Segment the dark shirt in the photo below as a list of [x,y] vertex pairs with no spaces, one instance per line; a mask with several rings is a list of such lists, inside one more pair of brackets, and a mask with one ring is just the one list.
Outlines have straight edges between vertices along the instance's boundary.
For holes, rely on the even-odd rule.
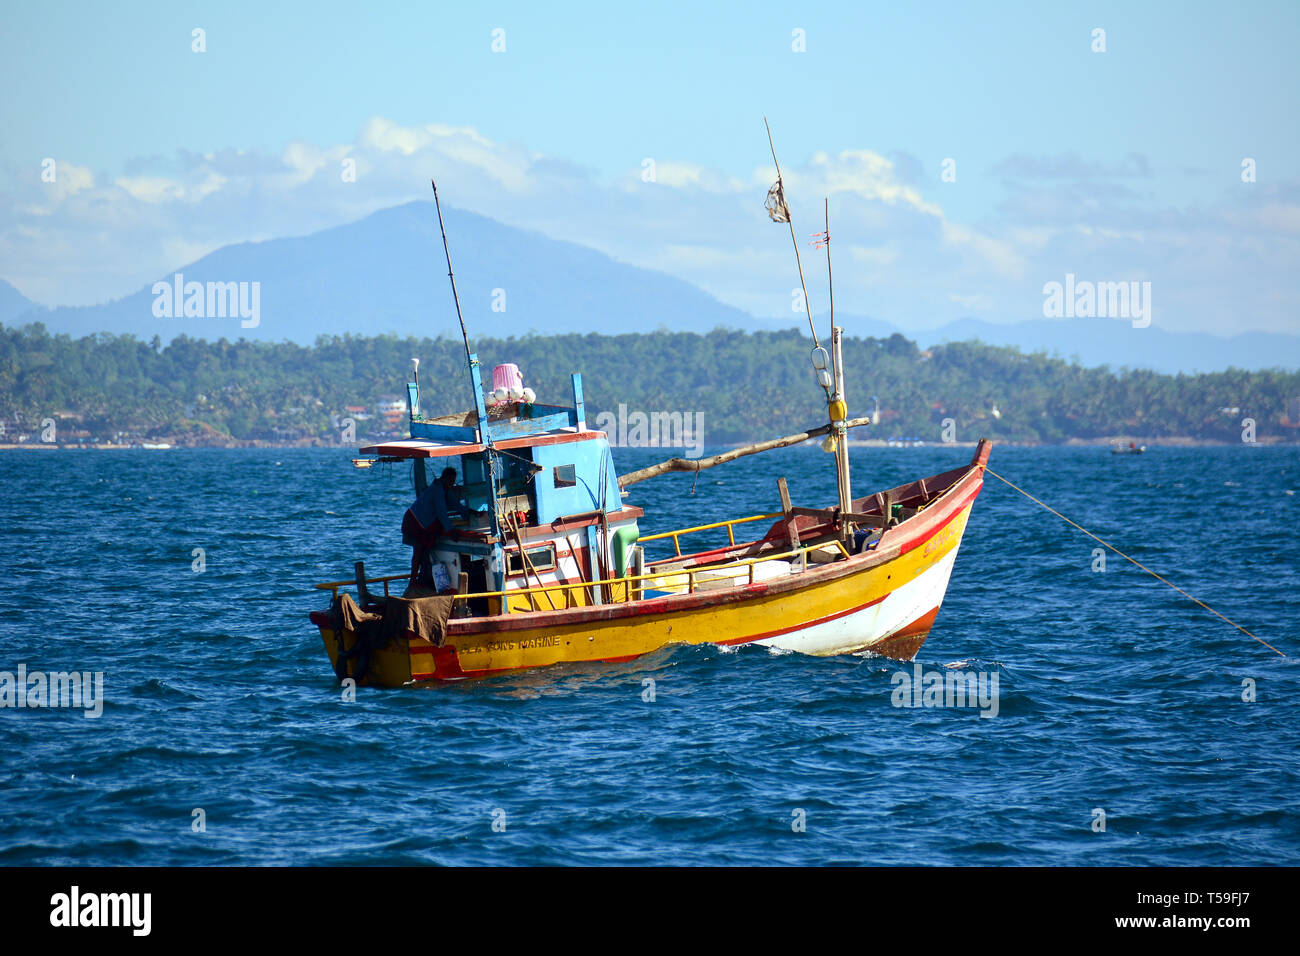
[[428,485],[424,492],[419,495],[410,509],[417,521],[425,528],[431,528],[435,519],[446,529],[450,529],[452,525],[449,510],[467,516],[468,509],[455,490],[445,491],[441,481],[435,481]]

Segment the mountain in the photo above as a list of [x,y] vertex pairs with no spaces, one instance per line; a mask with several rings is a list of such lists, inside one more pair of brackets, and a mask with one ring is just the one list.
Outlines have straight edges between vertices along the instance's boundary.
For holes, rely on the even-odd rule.
[[36,304],[30,301],[8,282],[0,279],[0,323],[12,323],[15,319],[36,308]]
[[[43,322],[50,330],[79,336],[106,331],[170,340],[181,333],[212,340],[223,337],[311,343],[321,334],[459,335],[434,204],[420,201],[376,212],[365,219],[305,236],[229,245],[177,270],[188,282],[244,282],[249,313],[254,303],[252,283],[257,282],[258,323],[246,328],[239,317],[156,317],[153,283],[124,299],[89,307],[60,307],[25,318]],[[651,331],[662,326],[674,331],[708,331],[717,326],[744,328],[769,324],[724,304],[684,280],[617,262],[597,251],[505,225],[469,212],[447,208],[444,213],[462,311],[473,335],[497,337],[529,333]],[[172,285],[175,274],[158,278]]]
[[[171,317],[154,315],[162,304],[149,285],[125,298],[97,306],[41,309],[0,280],[0,323],[44,322],[50,331],[82,336],[107,331],[169,341],[181,333],[208,340],[245,338],[311,344],[319,334],[460,335],[445,274],[445,258],[433,203],[421,201],[379,211],[361,220],[308,235],[227,246],[176,270],[190,283],[245,283],[249,306],[257,283],[258,324],[246,328],[238,317],[183,317],[183,294]],[[445,215],[461,304],[470,333],[475,337],[598,332],[707,332],[719,326],[752,330],[806,327],[799,317],[758,318],[723,303],[686,281],[616,261],[598,251],[505,225],[465,210],[447,209]],[[967,318],[927,331],[901,328],[881,319],[836,312],[848,336],[885,338],[899,332],[926,348],[940,343],[973,340],[1078,359],[1084,367],[1145,368],[1167,373],[1272,368],[1300,369],[1300,336],[1248,331],[1229,337],[1149,327],[1135,330],[1128,322],[1105,319],[1041,319],[1003,324]],[[172,285],[175,273],[158,277]]]

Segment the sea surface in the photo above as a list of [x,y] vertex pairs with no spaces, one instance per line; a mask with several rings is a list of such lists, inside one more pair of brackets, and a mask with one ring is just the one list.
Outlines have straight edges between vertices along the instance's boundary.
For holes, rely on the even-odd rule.
[[[1300,449],[1241,445],[1113,456],[1103,448],[994,448],[990,467],[1285,652],[1285,659],[1112,553],[1099,571],[1095,542],[991,477],[976,503],[943,608],[918,660],[924,672],[969,671],[999,688],[996,717],[975,706],[895,707],[900,675],[913,667],[871,657],[814,658],[753,648],[670,648],[631,664],[570,666],[445,686],[362,690],[345,703],[308,612],[328,603],[314,583],[349,578],[359,557],[372,573],[399,573],[410,564],[398,528],[411,494],[407,468],[354,470],[348,450],[0,451],[0,670],[102,672],[103,711],[0,707],[0,864],[1059,864],[1104,865],[1300,864],[1300,538]],[[776,477],[787,475],[796,505],[825,506],[835,498],[831,458],[803,446],[635,486],[630,500],[646,508],[643,533],[777,509]],[[853,448],[853,488],[858,495],[966,464],[971,448]],[[664,451],[619,449],[620,472],[665,458]]]

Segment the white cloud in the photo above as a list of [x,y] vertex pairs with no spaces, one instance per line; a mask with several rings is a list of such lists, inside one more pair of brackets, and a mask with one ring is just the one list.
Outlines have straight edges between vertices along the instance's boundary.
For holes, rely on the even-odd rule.
[[220,190],[228,181],[226,177],[214,171],[210,171],[199,181],[191,183],[159,176],[119,177],[113,183],[124,190],[134,199],[146,204],[159,204],[171,202],[194,203]]
[[1004,278],[1017,279],[1023,276],[1025,269],[1025,261],[1012,244],[1005,241],[981,234],[966,226],[946,221],[943,226],[944,239],[953,245],[970,249],[985,263]]
[[[716,171],[688,162],[667,160],[654,162],[655,183],[676,188],[695,188],[717,193],[736,193],[746,188],[742,181],[734,177],[725,176]],[[637,182],[642,180],[642,170],[638,169],[635,174]]]
[[1300,206],[1292,204],[1270,203],[1259,210],[1257,219],[1260,226],[1266,229],[1295,234],[1300,234]]
[[823,152],[815,153],[807,170],[796,173],[796,177],[791,183],[809,187],[819,195],[833,196],[838,193],[853,193],[867,200],[877,200],[889,204],[904,204],[926,215],[942,218],[943,213],[937,204],[926,201],[915,188],[902,184],[896,174],[894,161],[870,150],[845,150],[833,157]]
[[949,293],[949,300],[967,309],[982,311],[989,311],[993,306],[993,300],[989,295],[981,293],[966,295]]
[[88,167],[80,166],[64,161],[57,161],[55,167],[55,182],[47,184],[54,200],[58,202],[94,186],[94,174]]

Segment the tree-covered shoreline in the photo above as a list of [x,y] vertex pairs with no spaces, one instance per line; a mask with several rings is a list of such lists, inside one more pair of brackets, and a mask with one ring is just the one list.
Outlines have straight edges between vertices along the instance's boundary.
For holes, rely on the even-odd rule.
[[[472,398],[460,340],[374,336],[320,337],[314,345],[179,338],[165,345],[124,335],[54,336],[37,323],[19,328],[0,326],[0,442],[39,438],[42,421],[58,421],[58,441],[168,441],[178,444],[218,445],[252,441],[341,444],[343,420],[352,417],[358,441],[392,432],[379,411],[380,403],[402,400],[413,357],[419,357],[423,412],[432,416],[470,408]],[[877,396],[882,420],[856,438],[941,440],[946,427],[950,437],[1048,444],[1135,436],[1150,440],[1242,441],[1243,420],[1251,419],[1259,441],[1300,441],[1300,373],[1280,369],[1172,376],[1144,370],[1085,368],[1048,355],[972,342],[949,343],[924,350],[897,333],[887,339],[845,338],[844,353],[850,415],[870,415]],[[473,339],[488,381],[494,364],[513,361],[543,403],[569,404],[571,371],[582,372],[589,423],[603,410],[703,414],[705,442],[714,445],[763,439],[820,423],[826,411],[809,362],[810,339],[796,331],[758,332],[719,329],[707,334],[658,332],[617,335],[577,334]]]

